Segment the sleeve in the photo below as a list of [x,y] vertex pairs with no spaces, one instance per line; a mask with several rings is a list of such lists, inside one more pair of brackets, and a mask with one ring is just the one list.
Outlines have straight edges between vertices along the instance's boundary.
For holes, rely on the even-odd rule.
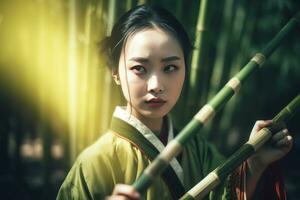
[[[286,200],[287,198],[282,175],[281,174],[280,170],[277,163],[272,163],[266,170],[263,174],[257,186],[256,191],[252,199],[263,200],[263,199]],[[247,162],[243,162],[243,164],[231,175],[230,179],[231,189],[230,187],[231,192],[231,196],[235,195],[235,199],[242,200],[246,200],[246,176],[248,165],[247,167]]]
[[82,199],[91,200],[93,199],[87,185],[83,172],[81,163],[74,164],[74,165],[67,176],[60,189],[59,190],[56,200],[77,200]]
[[119,157],[115,152],[115,147],[110,141],[107,146],[97,142],[96,143],[84,150],[78,157],[70,171],[64,181],[59,191],[57,196],[57,200],[68,200],[74,199],[93,200],[104,199],[106,196],[111,194],[115,184],[118,182],[123,182],[122,178],[123,175],[119,167],[120,166]]
[[[186,145],[181,158],[181,164],[184,170],[184,182],[186,191],[189,191],[202,180],[211,172],[224,163],[225,157],[218,151],[216,147],[209,142],[198,133],[195,138]],[[244,162],[235,170],[215,187],[205,198],[211,200],[217,199],[228,200],[236,199],[241,200],[246,200],[246,184],[247,162]],[[257,187],[255,195],[253,199],[272,199],[285,200],[286,196],[282,179],[276,164],[271,164],[262,176]]]
[[[225,157],[221,154],[215,146],[209,142],[199,134],[200,135],[197,135],[195,144],[197,151],[199,161],[200,159],[201,171],[201,176],[202,178],[200,180],[207,176],[207,175],[219,166],[225,161]],[[211,200],[218,199],[218,200],[223,199],[231,199],[230,197],[230,193],[229,186],[230,181],[227,177],[227,179],[223,181],[216,187],[211,191],[207,197],[207,199]]]
[[[198,155],[200,158],[201,162],[200,162],[202,170],[202,179],[206,177],[207,175],[221,165],[226,159],[214,145],[209,142],[204,138],[201,136],[197,136],[197,147]],[[236,191],[232,189],[233,186],[232,181],[237,179],[239,176],[236,174],[233,179],[230,174],[226,179],[222,181],[207,195],[207,199],[212,200],[219,199],[217,200],[223,199],[221,200],[237,199],[236,196]]]
[[199,144],[200,142],[201,147],[198,148],[199,153],[201,162],[202,164],[203,175],[205,175],[205,176],[221,164],[225,161],[225,157],[220,153],[216,147],[205,139],[199,139],[202,141],[197,143]]
[[[246,176],[248,168],[246,160],[231,174],[214,189],[209,195],[209,199],[229,199],[246,200]],[[284,187],[284,183],[278,166],[276,163],[272,163],[266,170],[263,174],[257,186],[256,191],[252,199],[260,199],[258,200],[267,199],[286,200],[286,192]],[[225,161],[225,157],[218,151],[214,145],[210,144],[207,140],[203,138],[198,136],[197,139],[197,147],[198,155],[201,161],[202,171],[203,178],[209,173],[219,166]]]

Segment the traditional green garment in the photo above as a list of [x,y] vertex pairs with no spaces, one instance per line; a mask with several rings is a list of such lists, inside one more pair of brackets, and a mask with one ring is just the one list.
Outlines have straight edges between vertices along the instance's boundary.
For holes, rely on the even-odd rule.
[[[111,194],[116,183],[132,184],[141,174],[151,161],[156,154],[162,151],[165,146],[152,131],[141,122],[121,107],[117,107],[113,115],[111,126],[109,130],[92,145],[82,152],[78,158],[67,176],[58,193],[57,200],[84,199],[97,200],[102,199]],[[158,178],[145,194],[145,199],[154,199],[152,200],[177,198],[191,188],[221,163],[224,159],[216,149],[198,134],[183,150],[180,156],[180,162],[176,159],[172,160],[168,169],[162,178]],[[230,181],[226,180],[225,183],[220,184],[214,191],[210,193],[208,199],[229,199],[229,191]],[[174,136],[173,126],[169,116],[167,117],[168,123],[168,141],[172,140]]]

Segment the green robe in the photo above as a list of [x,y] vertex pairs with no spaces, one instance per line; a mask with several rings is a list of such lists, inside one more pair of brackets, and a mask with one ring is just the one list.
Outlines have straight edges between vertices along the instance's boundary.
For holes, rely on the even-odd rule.
[[[129,114],[122,107],[117,107],[112,118],[112,124],[109,130],[93,144],[82,152],[77,159],[67,176],[58,193],[57,200],[85,199],[94,200],[104,199],[106,196],[111,195],[114,187],[116,183],[132,184],[141,174],[146,167],[150,164],[152,159],[148,152],[149,148],[159,152],[165,147],[153,132],[137,119]],[[180,163],[175,159],[172,160],[170,167],[175,179],[179,181],[178,185],[182,184],[185,192],[189,190],[224,160],[223,156],[210,144],[198,134],[182,151]],[[158,178],[148,190],[144,197],[149,200],[168,199],[172,199],[168,184],[174,180]],[[228,192],[229,183],[226,179],[225,183],[220,184],[207,198],[212,199],[228,199]],[[150,144],[143,149],[129,137],[137,135]],[[173,127],[170,119],[168,116],[168,141],[173,140]]]

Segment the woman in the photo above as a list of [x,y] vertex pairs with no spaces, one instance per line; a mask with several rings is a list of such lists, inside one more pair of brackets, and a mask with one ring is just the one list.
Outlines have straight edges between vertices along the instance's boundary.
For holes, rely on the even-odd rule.
[[[142,197],[131,185],[141,174],[154,158],[174,136],[172,121],[168,114],[179,98],[184,82],[187,69],[187,60],[191,47],[187,34],[178,21],[164,9],[144,5],[136,7],[123,15],[113,28],[111,36],[103,41],[102,48],[106,50],[110,67],[114,81],[120,86],[127,103],[126,107],[117,107],[113,115],[110,129],[95,143],[86,149],[78,158],[60,189],[57,199],[102,199],[106,197],[110,199],[138,199]],[[172,160],[168,169],[154,183],[143,197],[147,199],[177,199],[197,183],[224,160],[217,150],[198,134],[183,150],[179,157]],[[269,164],[281,158],[288,153],[292,146],[292,138],[285,129],[277,133],[272,138],[272,144],[267,145],[244,163],[248,168],[235,176],[231,176],[211,193],[209,198],[234,198],[242,193],[242,196],[253,197],[260,178]],[[259,121],[255,124],[250,136],[254,135],[262,128],[273,123],[269,121]],[[235,184],[241,178],[245,178],[245,184]]]

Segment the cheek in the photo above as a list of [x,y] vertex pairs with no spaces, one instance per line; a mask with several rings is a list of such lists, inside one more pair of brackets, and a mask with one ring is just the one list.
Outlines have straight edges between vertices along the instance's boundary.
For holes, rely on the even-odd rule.
[[[126,80],[126,76],[122,76],[122,78],[120,78],[123,94],[127,100],[128,101],[131,99],[132,102],[135,99],[143,97],[145,94],[146,89],[144,81],[141,79],[140,79],[133,74],[128,71],[127,72],[127,78]],[[129,92],[130,94],[130,98],[129,97]]]
[[179,74],[176,78],[172,79],[173,81],[168,82],[171,84],[170,87],[172,92],[173,100],[176,101],[179,97],[181,93],[183,87],[185,74],[183,73],[181,74]]

